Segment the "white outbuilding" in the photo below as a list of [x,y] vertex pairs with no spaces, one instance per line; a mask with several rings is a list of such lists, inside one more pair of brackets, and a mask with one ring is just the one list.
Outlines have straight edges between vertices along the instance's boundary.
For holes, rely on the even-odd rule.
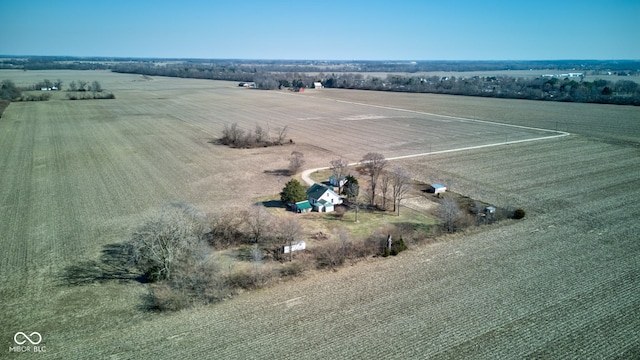
[[429,190],[429,192],[436,194],[444,193],[446,192],[446,188],[444,185],[437,183],[435,184],[431,184]]

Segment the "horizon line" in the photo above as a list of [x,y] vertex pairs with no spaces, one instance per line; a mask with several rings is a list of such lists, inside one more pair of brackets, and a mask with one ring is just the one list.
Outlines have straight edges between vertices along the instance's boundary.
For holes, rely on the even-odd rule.
[[302,58],[295,59],[279,58],[249,58],[227,57],[164,57],[142,56],[108,56],[90,55],[86,56],[68,55],[28,55],[0,54],[0,58],[65,58],[88,59],[96,59],[100,58],[109,59],[131,59],[154,60],[225,60],[248,61],[299,61],[354,62],[405,62],[409,64],[421,62],[552,62],[575,61],[602,62],[622,61],[629,62],[640,61],[640,59],[626,59],[622,58],[606,59],[571,58],[561,59],[376,59],[324,59]]

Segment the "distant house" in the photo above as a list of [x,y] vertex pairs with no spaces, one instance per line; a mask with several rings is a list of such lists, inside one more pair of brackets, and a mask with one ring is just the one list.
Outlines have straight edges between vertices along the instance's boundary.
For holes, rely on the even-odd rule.
[[337,194],[330,188],[319,184],[315,184],[307,190],[307,194],[308,200],[313,209],[319,212],[330,212],[334,211],[334,206],[342,203],[342,198]]
[[444,193],[446,192],[446,188],[444,185],[440,184],[431,184],[429,190],[429,192],[436,194]]
[[344,186],[347,182],[345,176],[340,177],[340,181],[338,182],[337,178],[334,174],[329,177],[329,181],[332,186],[340,187]]
[[314,88],[317,89],[323,88],[323,86],[321,82],[314,82]]
[[298,213],[306,213],[311,211],[312,209],[312,207],[309,201],[307,200],[303,201],[301,201],[294,204],[294,211],[296,211]]

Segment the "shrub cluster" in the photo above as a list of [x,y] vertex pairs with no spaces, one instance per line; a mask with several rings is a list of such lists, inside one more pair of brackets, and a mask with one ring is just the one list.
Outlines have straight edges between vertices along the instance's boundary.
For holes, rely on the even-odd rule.
[[70,100],[81,100],[102,99],[114,99],[116,98],[114,94],[112,93],[84,92],[78,92],[74,93],[68,93],[66,97]]
[[51,94],[47,92],[43,92],[43,93],[36,95],[31,94],[29,95],[23,95],[16,101],[47,101],[51,98]]
[[274,129],[273,135],[268,123],[265,128],[257,124],[254,131],[241,129],[236,122],[230,125],[225,124],[222,134],[222,137],[218,141],[222,144],[237,148],[246,148],[265,147],[277,145],[282,145],[287,134],[288,127],[278,128]]
[[525,212],[523,209],[519,208],[513,212],[513,219],[521,219],[525,217]]

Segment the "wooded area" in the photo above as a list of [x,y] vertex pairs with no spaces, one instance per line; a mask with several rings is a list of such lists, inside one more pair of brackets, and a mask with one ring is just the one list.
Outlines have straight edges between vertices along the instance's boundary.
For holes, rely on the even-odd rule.
[[[405,92],[430,93],[505,98],[632,105],[640,105],[640,85],[626,77],[640,75],[640,61],[561,60],[555,61],[327,61],[301,60],[151,59],[42,57],[22,58],[8,58],[0,58],[0,68],[29,70],[54,69],[110,70],[115,72],[139,74],[149,76],[162,76],[247,82],[255,82],[257,88],[269,90],[281,88],[312,88],[315,82],[319,82],[326,88],[337,88]],[[515,75],[480,76],[466,73],[472,71],[502,71],[506,70],[546,70],[554,73],[543,76],[524,77]],[[618,76],[620,80],[597,79],[593,81],[584,81],[584,74]],[[419,74],[433,71],[459,72],[459,76],[428,76]],[[570,72],[581,76],[565,76]],[[381,77],[380,72],[390,74]]]

